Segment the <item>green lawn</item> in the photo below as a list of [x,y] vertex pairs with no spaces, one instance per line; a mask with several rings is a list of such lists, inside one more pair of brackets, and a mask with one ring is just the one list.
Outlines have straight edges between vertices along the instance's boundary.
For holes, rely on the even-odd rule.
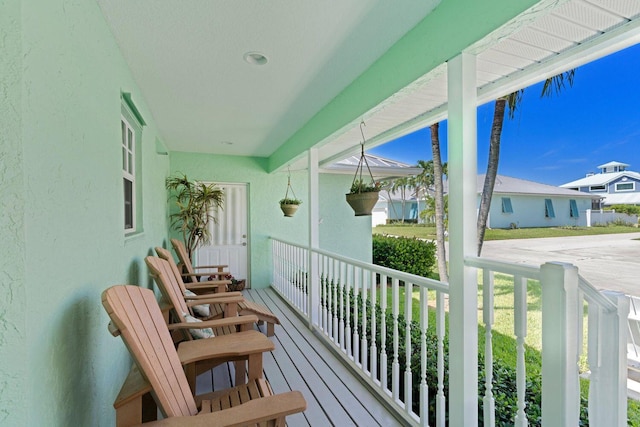
[[[638,237],[640,238],[640,228],[614,225],[609,226],[587,227],[560,227],[538,228],[504,229],[486,229],[485,240],[497,240],[518,239],[573,236],[586,235],[614,234],[635,232],[639,233]],[[383,234],[430,239],[435,240],[435,227],[411,224],[402,225],[398,224],[392,225],[380,225],[372,228],[373,234]]]

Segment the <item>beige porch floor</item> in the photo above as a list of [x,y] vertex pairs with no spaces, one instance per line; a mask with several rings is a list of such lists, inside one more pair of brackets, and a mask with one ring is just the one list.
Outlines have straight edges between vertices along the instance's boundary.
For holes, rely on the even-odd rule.
[[[292,427],[303,426],[396,426],[402,424],[342,363],[307,327],[303,322],[272,289],[243,291],[245,298],[264,304],[280,319],[282,325],[276,325],[274,340],[276,350],[264,355],[264,372],[275,393],[279,393],[291,390],[302,391],[308,406],[304,413],[293,415],[287,418],[287,424]],[[198,377],[197,388],[198,394],[231,386],[232,373],[226,364]]]

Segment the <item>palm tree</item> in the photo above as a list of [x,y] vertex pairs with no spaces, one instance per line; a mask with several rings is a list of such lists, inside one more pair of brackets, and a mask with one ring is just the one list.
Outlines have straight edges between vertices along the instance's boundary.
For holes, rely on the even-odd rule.
[[[478,245],[477,255],[480,256],[483,244],[484,238],[498,167],[502,132],[506,107],[508,106],[508,115],[509,119],[513,119],[522,99],[524,93],[524,89],[522,89],[497,99],[494,106],[494,116],[491,131],[488,161],[479,210],[477,223]],[[575,73],[575,69],[573,69],[545,80],[541,93],[541,97],[550,96],[554,93],[560,93],[567,83],[572,86]]]
[[436,238],[437,258],[440,281],[448,282],[448,276],[446,260],[445,244],[445,209],[443,183],[443,174],[446,174],[447,168],[446,162],[443,166],[441,158],[439,134],[439,123],[435,123],[430,126],[432,153],[433,159],[432,163],[433,171],[433,182],[435,189],[435,210]]
[[[400,178],[396,178],[393,182],[391,186],[391,191],[393,192],[400,191],[401,200],[402,212],[401,222],[404,223],[405,217],[405,212],[406,198],[407,192],[411,187],[410,181],[408,177],[402,177]],[[391,202],[393,206],[393,201],[391,201]]]

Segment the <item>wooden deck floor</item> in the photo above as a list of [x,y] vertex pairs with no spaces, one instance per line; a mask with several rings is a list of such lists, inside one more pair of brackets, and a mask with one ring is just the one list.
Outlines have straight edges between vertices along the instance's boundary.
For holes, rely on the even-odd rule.
[[[303,322],[273,290],[244,290],[245,297],[265,305],[278,316],[282,324],[276,326],[274,341],[276,348],[273,352],[264,355],[264,372],[275,393],[296,390],[301,391],[307,401],[308,409],[303,413],[290,416],[286,419],[289,426],[397,426],[402,424],[332,353],[306,326]],[[232,374],[226,364],[198,377],[197,394],[231,386]]]

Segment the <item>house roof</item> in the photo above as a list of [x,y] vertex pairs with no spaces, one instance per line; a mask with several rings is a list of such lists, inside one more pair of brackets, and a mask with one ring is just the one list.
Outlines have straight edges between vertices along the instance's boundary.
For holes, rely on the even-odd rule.
[[[528,195],[545,196],[558,196],[578,198],[584,198],[597,199],[601,196],[588,193],[525,180],[501,175],[497,175],[494,188],[494,194]],[[480,194],[483,190],[485,174],[477,175],[477,193]],[[445,192],[448,192],[448,181],[445,184]]]
[[611,193],[601,194],[604,198],[603,203],[605,205],[628,204],[640,204],[640,192],[626,192],[624,193]]
[[567,183],[561,185],[561,187],[567,188],[574,187],[584,187],[598,185],[604,185],[626,176],[627,177],[640,181],[640,173],[635,172],[631,171],[625,171],[621,172],[600,173],[587,176],[583,178]]
[[[98,0],[99,6],[119,46],[166,146],[172,151],[183,151],[268,157],[268,169],[305,167],[306,150],[316,146],[321,164],[330,164],[358,151],[361,119],[366,118],[368,146],[381,144],[447,118],[447,84],[446,61],[461,51],[477,56],[478,105],[637,43],[640,39],[640,2],[627,0],[510,1],[480,2],[421,0],[394,2],[377,1],[305,2],[286,0],[275,2],[188,2],[184,7],[153,0]],[[265,57],[253,55],[257,51]]]
[[[365,153],[365,157],[372,174],[375,179],[391,179],[399,177],[412,176],[417,175],[424,170],[418,167],[414,167],[408,164],[374,155]],[[325,173],[346,174],[354,174],[357,166],[360,160],[360,155],[354,155],[342,160],[322,168],[321,172]],[[366,166],[364,173],[366,173]]]
[[631,165],[615,161],[611,161],[602,165],[596,166],[600,169],[605,169],[611,167],[620,166],[627,167]]

